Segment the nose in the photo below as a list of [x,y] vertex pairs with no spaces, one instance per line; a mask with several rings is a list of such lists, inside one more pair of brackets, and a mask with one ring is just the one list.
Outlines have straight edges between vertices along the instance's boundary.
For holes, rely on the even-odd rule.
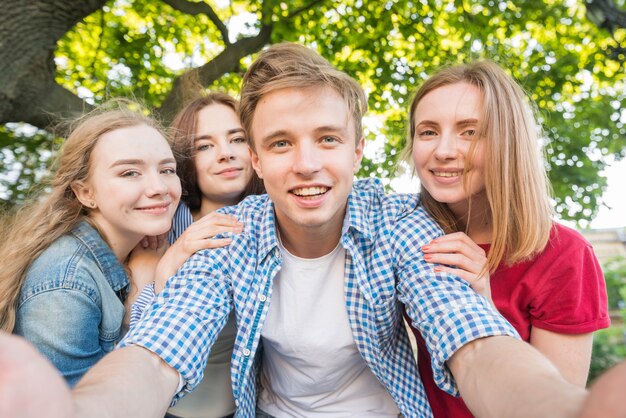
[[227,162],[235,159],[235,154],[233,148],[231,144],[227,142],[227,143],[222,144],[219,148],[218,159],[219,162]]
[[169,190],[168,185],[165,180],[165,179],[161,173],[157,171],[147,176],[146,193],[147,196],[155,196],[167,194]]
[[434,155],[438,159],[443,160],[447,160],[456,158],[458,153],[457,145],[457,138],[453,135],[449,133],[442,133],[438,140]]
[[297,173],[304,176],[309,176],[321,170],[322,164],[321,153],[315,146],[307,141],[301,141],[296,147],[294,151],[293,170]]

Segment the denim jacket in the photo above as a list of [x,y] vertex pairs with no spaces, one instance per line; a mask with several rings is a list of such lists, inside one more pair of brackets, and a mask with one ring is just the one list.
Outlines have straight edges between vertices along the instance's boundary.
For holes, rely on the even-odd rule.
[[107,353],[111,351],[123,335],[122,324],[124,313],[123,297],[126,293],[129,280],[124,268],[111,249],[92,226],[83,221],[70,232],[55,241],[35,259],[28,269],[18,302],[16,323],[14,333],[22,335],[32,343],[58,368],[71,387],[82,377],[85,372]]

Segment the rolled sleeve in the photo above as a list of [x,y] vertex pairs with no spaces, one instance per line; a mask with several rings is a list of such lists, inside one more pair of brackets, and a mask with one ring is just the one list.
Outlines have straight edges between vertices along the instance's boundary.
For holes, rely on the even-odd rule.
[[456,351],[466,344],[479,338],[504,335],[520,338],[515,330],[484,298],[473,291],[467,282],[455,276],[434,271],[435,265],[425,262],[421,247],[442,233],[426,215],[420,215],[420,210],[400,223],[396,229],[401,239],[396,240],[399,246],[395,251],[400,255],[397,271],[399,300],[405,305],[413,326],[421,332],[431,355],[434,379],[439,388],[457,397],[458,391],[453,377],[446,364]]

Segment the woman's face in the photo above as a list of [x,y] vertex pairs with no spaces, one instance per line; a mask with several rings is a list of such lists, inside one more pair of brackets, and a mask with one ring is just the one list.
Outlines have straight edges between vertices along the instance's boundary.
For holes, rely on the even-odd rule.
[[253,172],[251,166],[249,151],[244,130],[235,111],[226,105],[220,104],[211,104],[198,112],[198,121],[196,134],[194,142],[194,161],[196,169],[197,181],[202,197],[201,212],[206,213],[219,207],[238,203],[240,198],[251,178]]
[[[467,200],[472,195],[472,206],[486,203],[484,175],[484,142],[475,137],[480,122],[482,93],[478,87],[467,83],[457,83],[440,87],[426,94],[417,105],[414,116],[413,161],[422,185],[436,201],[447,204],[458,215],[464,215],[467,209]],[[477,140],[470,170],[464,174],[464,169],[467,163],[470,146],[474,140]],[[463,175],[471,176],[468,190],[463,185]]]
[[90,209],[90,216],[106,236],[112,246],[118,243],[131,248],[139,242],[143,236],[164,234],[171,228],[171,220],[179,202],[181,191],[180,182],[176,174],[176,163],[168,143],[156,129],[145,125],[138,125],[108,132],[100,137],[91,154],[89,177],[77,194],[82,203]]

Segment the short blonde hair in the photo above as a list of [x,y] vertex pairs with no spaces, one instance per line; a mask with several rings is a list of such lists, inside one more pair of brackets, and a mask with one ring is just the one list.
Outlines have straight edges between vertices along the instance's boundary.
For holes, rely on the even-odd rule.
[[367,110],[367,101],[364,91],[358,83],[345,73],[334,68],[329,62],[314,51],[301,45],[290,43],[283,43],[274,45],[262,52],[244,75],[241,92],[240,117],[243,126],[248,135],[250,147],[254,150],[254,142],[252,136],[251,127],[256,107],[263,96],[281,89],[291,88],[330,87],[339,93],[345,101],[354,120],[356,138],[357,142],[362,136],[362,118]]
[[[476,136],[477,140],[484,141],[485,159],[484,170],[485,188],[492,219],[492,237],[488,260],[488,270],[493,272],[503,259],[509,265],[529,258],[543,250],[547,243],[552,225],[552,207],[550,201],[550,188],[540,151],[539,138],[540,130],[530,106],[528,98],[518,83],[494,62],[483,60],[469,64],[449,67],[438,72],[423,83],[416,93],[410,105],[408,139],[404,155],[408,157],[412,154],[415,135],[415,111],[422,98],[430,92],[444,86],[459,83],[467,83],[480,89],[482,93],[482,106],[479,130]],[[442,226],[446,232],[460,231],[458,221],[448,206],[436,201],[422,186],[421,199],[426,208]],[[476,143],[470,147],[469,162],[464,171],[471,167],[471,159]],[[465,188],[469,183],[469,176],[464,176]]]

